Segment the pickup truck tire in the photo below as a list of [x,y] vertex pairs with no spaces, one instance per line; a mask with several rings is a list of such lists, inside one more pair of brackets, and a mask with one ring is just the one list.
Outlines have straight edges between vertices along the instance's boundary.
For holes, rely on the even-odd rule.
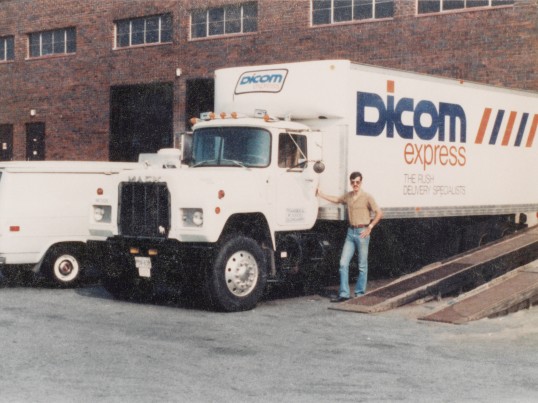
[[66,287],[74,285],[80,280],[82,265],[82,249],[75,246],[55,246],[48,254],[44,262],[43,270],[48,279],[57,285]]
[[242,236],[236,236],[224,242],[222,246],[218,251],[215,259],[209,271],[206,284],[209,299],[215,309],[229,312],[249,310],[254,308],[264,291],[267,280],[267,263],[262,249],[253,239]]

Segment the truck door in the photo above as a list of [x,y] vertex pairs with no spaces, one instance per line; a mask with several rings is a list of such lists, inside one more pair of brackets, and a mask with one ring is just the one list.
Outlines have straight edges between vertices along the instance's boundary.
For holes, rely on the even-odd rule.
[[312,168],[313,162],[308,160],[308,151],[307,136],[302,134],[280,133],[278,140],[278,168],[276,200],[277,215],[277,222],[281,229],[289,230],[310,228],[316,220],[318,208],[318,202],[316,194],[318,179]]

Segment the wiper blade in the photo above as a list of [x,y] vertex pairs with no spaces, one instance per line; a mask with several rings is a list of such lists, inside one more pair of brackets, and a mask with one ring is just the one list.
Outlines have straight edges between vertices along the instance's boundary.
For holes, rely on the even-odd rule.
[[248,168],[247,167],[243,162],[237,160],[225,159],[220,162],[231,162],[236,165],[244,168]]
[[213,161],[211,160],[206,160],[193,164],[195,165],[192,165],[193,168],[196,167],[204,166],[209,164],[209,163]]

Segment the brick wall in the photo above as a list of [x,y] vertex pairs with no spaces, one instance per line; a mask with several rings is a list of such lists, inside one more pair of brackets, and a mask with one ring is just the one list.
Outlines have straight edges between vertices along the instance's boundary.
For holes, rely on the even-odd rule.
[[[232,0],[181,1],[177,0],[89,0],[83,1],[61,0],[0,0],[0,35],[15,35],[15,62],[0,63],[0,124],[14,124],[14,159],[24,159],[26,147],[25,122],[46,122],[46,159],[108,160],[110,87],[116,85],[174,82],[174,124],[176,133],[183,129],[185,102],[185,81],[190,78],[211,77],[214,70],[221,67],[318,59],[343,58],[358,62],[433,74],[528,90],[538,91],[538,5],[536,1],[518,0],[514,6],[498,9],[415,16],[414,0],[395,0],[395,17],[391,20],[344,24],[336,26],[310,27],[310,2],[306,0],[258,0],[258,33],[252,34],[189,41],[189,15],[192,8],[237,3]],[[174,31],[173,44],[113,50],[114,20],[136,17],[172,12]],[[77,30],[77,54],[33,59],[27,59],[27,34],[33,32],[75,26]],[[175,77],[176,68],[182,68],[182,77]],[[36,116],[30,116],[30,109],[36,109]]]

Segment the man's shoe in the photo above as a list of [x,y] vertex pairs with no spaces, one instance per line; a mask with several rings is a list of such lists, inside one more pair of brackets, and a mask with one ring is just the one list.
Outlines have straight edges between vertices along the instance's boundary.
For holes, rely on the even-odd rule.
[[349,297],[344,297],[340,296],[335,298],[334,298],[329,301],[332,303],[338,303],[346,301],[350,299]]

